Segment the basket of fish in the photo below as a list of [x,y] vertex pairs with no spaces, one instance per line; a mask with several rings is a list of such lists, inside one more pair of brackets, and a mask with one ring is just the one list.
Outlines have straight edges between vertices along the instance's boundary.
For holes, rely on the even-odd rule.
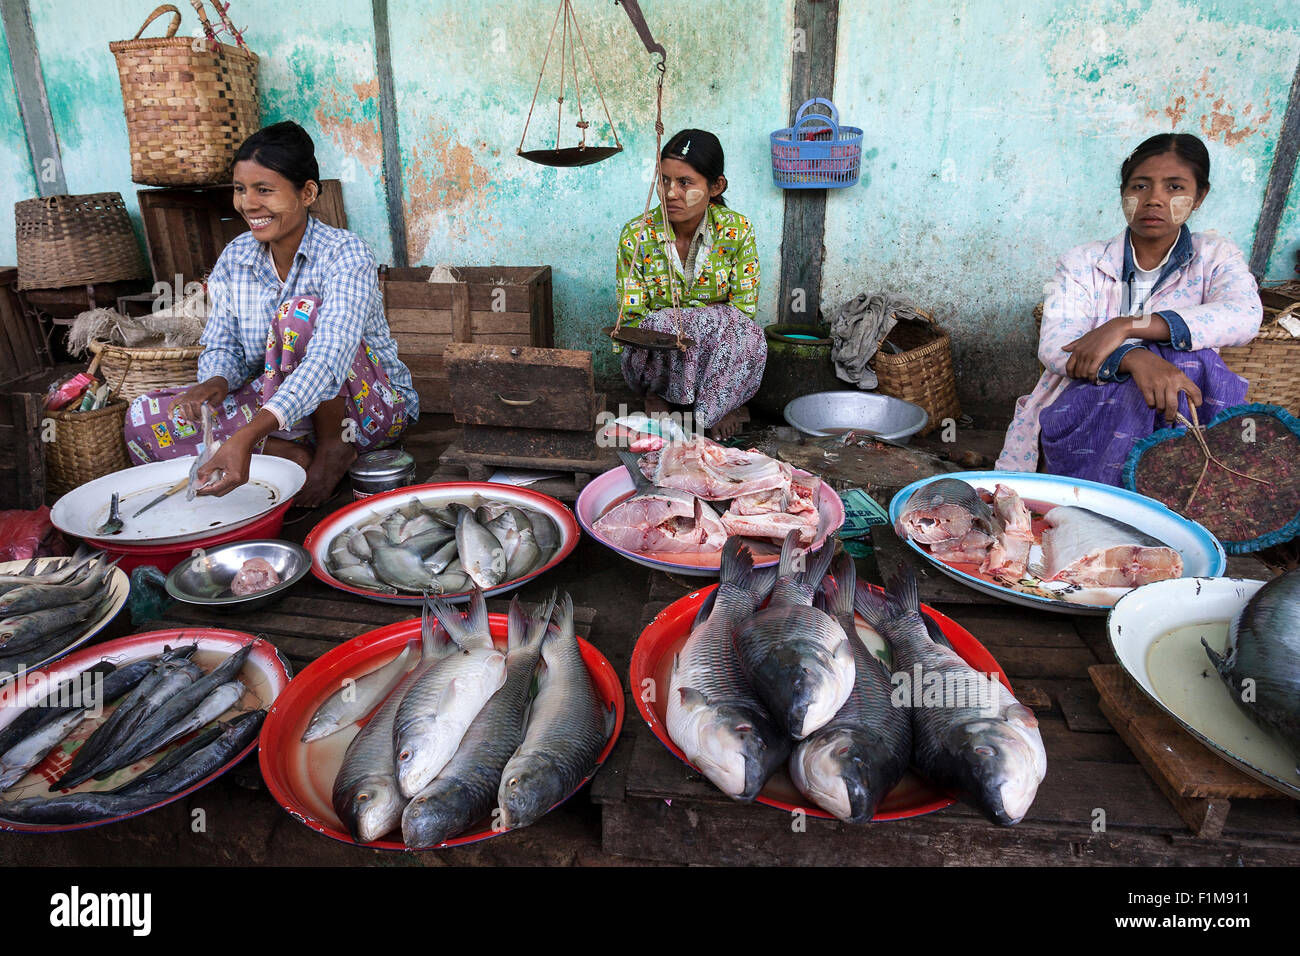
[[87,642],[112,621],[128,599],[129,579],[103,552],[91,552],[82,547],[72,558],[37,558],[32,560],[0,563],[0,684],[25,675],[29,670],[42,667]]
[[444,601],[430,598],[420,619],[394,624],[355,638],[308,665],[272,709],[263,730],[260,767],[271,792],[286,811],[315,831],[344,842],[387,849],[427,849],[463,845],[532,824],[587,783],[611,751],[621,727],[624,696],[616,673],[601,653],[574,633],[571,598],[563,594],[534,613],[525,613],[516,597],[508,615],[488,614],[481,590],[475,590],[465,617]]
[[583,529],[603,545],[643,566],[690,576],[717,576],[723,546],[729,535],[743,536],[758,567],[775,566],[786,534],[796,532],[801,547],[817,548],[846,520],[843,504],[834,490],[819,478],[761,453],[729,448],[698,435],[670,442],[658,437],[640,439],[619,454],[624,466],[593,478],[580,494],[575,508]]
[[829,575],[831,546],[804,556],[790,537],[777,568],[758,570],[737,537],[730,538],[724,549],[720,584],[671,604],[642,634],[633,652],[630,679],[635,687],[667,688],[667,693],[638,694],[637,707],[659,740],[731,798],[853,823],[904,818],[937,811],[964,797],[996,824],[1013,825],[1025,816],[1046,773],[1046,755],[1033,712],[1018,702],[997,663],[971,635],[947,618],[919,604],[914,578],[897,579],[887,593],[857,581],[852,559],[843,551]]
[[313,575],[332,587],[385,603],[419,605],[427,592],[453,604],[468,601],[474,588],[480,588],[489,596],[509,592],[558,564],[574,550],[580,532],[571,511],[559,501],[530,489],[485,482],[453,482],[404,487],[353,502],[321,521],[305,539],[304,546],[311,556]]
[[77,652],[46,671],[35,671],[5,688],[0,723],[0,829],[46,832],[69,830],[114,822],[161,807],[209,783],[253,750],[266,710],[289,682],[288,667],[271,643],[239,632],[198,628],[138,634]]
[[1103,615],[1130,589],[1158,581],[1185,577],[1222,575],[1227,564],[1224,548],[1210,531],[1151,499],[1114,486],[1053,475],[994,471],[957,473],[915,482],[899,491],[890,503],[890,518],[899,537],[929,563],[948,576],[990,596],[1026,606],[1063,613]]
[[1219,577],[1166,581],[1140,588],[1121,598],[1108,618],[1109,639],[1117,660],[1147,696],[1199,742],[1246,773],[1292,798],[1300,799],[1300,601],[1300,570],[1292,570],[1267,582]]

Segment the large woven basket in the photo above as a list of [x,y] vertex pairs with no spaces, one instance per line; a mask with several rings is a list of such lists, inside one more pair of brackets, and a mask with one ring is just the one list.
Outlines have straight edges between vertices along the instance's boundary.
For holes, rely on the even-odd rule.
[[92,341],[88,346],[93,355],[103,354],[100,368],[105,381],[113,385],[117,396],[128,402],[142,394],[165,388],[188,387],[197,383],[198,359],[203,350],[202,346],[164,348],[160,347],[127,347]]
[[882,348],[874,355],[873,364],[878,377],[878,392],[911,402],[924,408],[928,414],[927,424],[920,434],[926,434],[942,426],[945,419],[957,419],[961,414],[956,391],[956,382],[949,335],[935,324],[928,313],[920,312],[928,321],[899,321],[883,342],[890,342],[902,349],[901,353],[891,354]]
[[20,201],[15,204],[16,244],[19,290],[52,289],[139,279],[148,276],[148,268],[132,227],[121,194],[112,192],[80,195],[59,195]]
[[1228,368],[1249,381],[1246,401],[1284,407],[1293,415],[1300,416],[1300,338],[1294,337],[1276,322],[1284,315],[1300,313],[1300,301],[1289,308],[1277,311],[1266,308],[1264,323],[1256,337],[1246,345],[1220,348],[1219,354]]
[[[194,3],[209,39],[174,36],[182,18],[176,7],[165,4],[155,9],[132,40],[109,43],[119,70],[130,144],[133,182],[156,186],[195,186],[228,182],[231,162],[240,144],[258,128],[257,56],[245,47],[218,43],[198,1]],[[150,23],[165,12],[172,16],[165,38],[139,39]]]
[[124,436],[124,424],[128,403],[117,398],[103,409],[85,412],[66,411],[44,411],[45,416],[54,422],[52,440],[44,443],[44,452],[47,492],[62,495],[92,480],[130,467]]

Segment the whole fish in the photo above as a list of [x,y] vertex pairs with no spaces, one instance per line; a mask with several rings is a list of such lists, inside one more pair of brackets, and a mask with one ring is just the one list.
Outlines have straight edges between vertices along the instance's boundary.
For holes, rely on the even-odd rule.
[[502,771],[498,794],[501,823],[512,829],[530,825],[571,794],[596,768],[598,758],[613,731],[615,712],[603,704],[581,653],[573,623],[573,603],[567,592],[560,600],[542,646],[537,691],[528,714],[523,740]]
[[403,840],[409,849],[434,847],[459,834],[475,822],[487,816],[496,804],[503,769],[521,743],[533,680],[555,601],[555,596],[536,618],[525,616],[516,597],[512,601],[508,618],[508,641],[506,681],[473,720],[454,757],[430,783],[412,798],[402,815]]
[[257,736],[267,711],[260,709],[239,714],[219,726],[219,733],[211,740],[163,772],[149,778],[140,789],[130,791],[157,795],[178,793],[210,775],[226,764],[249,744]]
[[451,505],[457,516],[456,538],[460,560],[465,571],[480,588],[489,589],[501,583],[505,578],[507,563],[505,552],[497,538],[477,521],[472,510],[464,505]]
[[896,523],[896,530],[901,538],[923,544],[934,544],[962,538],[970,531],[977,530],[995,539],[1002,529],[992,509],[969,484],[958,479],[939,478],[917,489],[905,503]]
[[847,700],[830,721],[799,744],[790,758],[789,773],[798,790],[815,804],[844,822],[863,823],[871,821],[879,805],[906,773],[912,754],[912,724],[910,712],[891,703],[893,686],[886,666],[870,652],[857,634],[853,608],[857,577],[851,556],[844,551],[834,567],[834,577],[825,579],[824,595],[828,608],[849,635],[855,663],[855,683]]
[[6,790],[19,781],[88,716],[92,708],[82,707],[63,714],[43,724],[0,756],[0,791]]
[[179,721],[162,729],[140,744],[140,750],[147,754],[155,752],[169,743],[194,731],[217,719],[235,706],[242,697],[246,689],[242,681],[234,680],[220,685],[214,689],[187,715]]
[[65,583],[79,573],[87,564],[101,556],[104,552],[91,552],[82,545],[73,557],[61,563],[52,564],[44,571],[34,571],[40,559],[32,559],[22,572],[0,574],[0,593],[4,593],[13,588],[35,584],[56,585]]
[[[68,678],[56,685],[45,682],[45,693],[34,699],[30,698],[29,693],[24,694],[25,704],[20,713],[0,730],[0,756],[19,741],[49,720],[85,706],[81,699],[81,693],[89,688],[88,681],[103,679],[116,670],[116,666],[110,662],[101,660],[85,670]],[[153,664],[146,662],[138,662],[144,664],[144,675],[152,670]],[[70,701],[66,705],[60,701]],[[7,706],[17,706],[13,702]]]
[[1082,586],[1115,587],[1136,587],[1157,581],[1181,577],[1184,564],[1178,552],[1161,541],[1124,522],[1078,506],[1058,506],[1047,512],[1045,518],[1048,525],[1042,535],[1042,547],[1047,580],[1063,581]]
[[790,738],[776,723],[744,677],[732,637],[732,628],[753,614],[772,587],[774,572],[754,570],[751,553],[735,537],[728,539],[721,556],[720,584],[702,610],[685,644],[673,659],[665,722],[671,738],[697,768],[724,793],[737,800],[751,801],[790,754]]
[[30,824],[72,824],[112,818],[139,811],[155,805],[159,799],[158,795],[146,793],[120,794],[89,791],[68,794],[51,798],[33,797],[11,802],[0,801],[0,819]]
[[1234,617],[1230,625],[1225,652],[1220,656],[1202,638],[1202,643],[1216,670],[1227,685],[1235,702],[1254,722],[1278,735],[1296,758],[1300,761],[1300,570],[1294,569],[1265,583]]
[[406,802],[398,786],[393,748],[393,727],[398,708],[407,689],[417,678],[445,655],[457,650],[443,632],[435,631],[431,609],[426,604],[422,613],[422,656],[415,669],[404,676],[375,713],[349,744],[333,784],[332,803],[336,813],[355,841],[362,844],[373,842],[399,825]]
[[80,602],[96,595],[104,585],[120,557],[110,562],[102,562],[95,566],[79,582],[56,585],[46,585],[36,584],[12,590],[0,597],[0,617],[8,617]]
[[542,554],[548,556],[560,548],[561,540],[559,529],[549,515],[533,509],[524,508],[534,534],[535,539]]
[[90,612],[102,603],[102,596],[96,593],[81,601],[8,618],[0,623],[0,647],[7,656],[31,646],[54,632],[66,629],[79,622],[83,623],[90,620]]
[[778,579],[767,607],[735,626],[734,639],[744,675],[777,721],[793,738],[801,740],[827,723],[845,703],[855,683],[854,654],[843,628],[834,618],[811,605],[812,594],[823,576],[833,548],[829,542],[808,564],[805,572],[796,572],[797,534],[791,531],[782,549]]
[[353,566],[345,566],[337,568],[332,572],[335,577],[347,584],[360,588],[376,591],[381,593],[396,594],[398,589],[391,585],[378,579],[370,565],[366,564],[360,564]]
[[444,573],[450,564],[457,559],[458,555],[457,545],[453,537],[441,548],[423,562],[425,568],[434,576]]
[[398,589],[419,593],[430,588],[430,574],[423,568],[421,554],[408,542],[401,545],[393,545],[380,533],[371,530],[364,533],[373,554],[371,568],[380,580]]
[[887,598],[860,586],[855,599],[856,609],[892,647],[896,677],[907,677],[895,688],[910,706],[913,724],[913,763],[922,774],[939,787],[960,792],[996,824],[1008,826],[1019,822],[1026,814],[1046,773],[1046,755],[1034,713],[1016,700],[995,676],[979,674],[950,648],[934,641],[922,620],[915,576],[909,571],[891,580]]
[[222,731],[220,724],[206,729],[186,742],[172,749],[162,758],[137,776],[109,792],[120,794],[130,793],[145,790],[150,782],[173,769],[221,735]]
[[454,755],[470,724],[495,692],[502,686],[506,677],[506,656],[493,645],[483,591],[476,588],[469,604],[469,618],[462,618],[455,608],[431,597],[428,604],[458,649],[426,671],[405,690],[395,720],[393,742],[396,755],[398,783],[404,796],[413,797],[441,771]]
[[419,652],[419,641],[410,641],[398,656],[386,664],[354,680],[348,680],[317,709],[301,739],[308,742],[324,738],[355,723],[372,711],[379,702],[386,698],[416,660]]

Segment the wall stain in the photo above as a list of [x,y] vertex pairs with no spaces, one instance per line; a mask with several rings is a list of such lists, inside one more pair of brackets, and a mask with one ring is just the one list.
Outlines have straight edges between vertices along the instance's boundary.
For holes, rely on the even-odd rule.
[[[478,163],[475,148],[436,133],[429,136],[424,147],[412,147],[410,159],[405,165],[407,196],[408,241],[413,261],[422,261],[433,237],[434,225],[445,220],[449,237],[462,239],[466,237],[468,221],[474,221],[480,224],[491,221],[486,215],[496,197],[499,181],[493,177],[492,170]],[[477,209],[476,213],[465,215],[470,209]]]
[[1163,115],[1169,119],[1171,130],[1177,130],[1190,111],[1201,109],[1207,110],[1199,114],[1198,122],[1202,133],[1207,139],[1220,141],[1229,146],[1236,146],[1249,137],[1261,132],[1272,118],[1271,99],[1265,93],[1264,112],[1252,117],[1254,105],[1250,103],[1238,110],[1229,103],[1225,95],[1211,90],[1210,83],[1211,70],[1207,66],[1196,81],[1191,103],[1182,95],[1177,96],[1172,103],[1162,110],[1150,109],[1145,112],[1148,119],[1158,119]]

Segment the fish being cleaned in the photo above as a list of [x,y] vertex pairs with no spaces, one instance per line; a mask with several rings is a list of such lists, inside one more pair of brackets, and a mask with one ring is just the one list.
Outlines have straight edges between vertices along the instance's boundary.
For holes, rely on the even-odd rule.
[[1046,569],[1044,580],[1061,581],[1081,586],[1110,587],[1136,587],[1157,581],[1182,577],[1183,563],[1180,553],[1163,542],[1128,524],[1078,506],[1058,506],[1047,512],[1045,518],[1048,525],[1042,536],[1042,547]]
[[313,715],[301,740],[307,742],[325,738],[359,721],[373,710],[379,702],[387,697],[417,659],[419,652],[419,642],[413,640],[390,662],[358,678],[349,679],[322,704]]
[[[455,608],[436,599],[429,599],[432,612],[457,646],[457,651],[439,661],[404,690],[394,723],[393,736],[398,781],[403,796],[412,797],[425,787],[451,760],[473,720],[506,679],[506,656],[493,645],[483,592],[476,588],[470,601],[468,618],[463,618]],[[468,509],[461,509],[462,521]]]
[[844,822],[863,823],[872,820],[880,804],[901,780],[910,763],[912,750],[912,725],[910,712],[892,703],[893,686],[889,671],[857,635],[853,605],[856,592],[856,573],[851,556],[845,551],[834,566],[834,576],[823,581],[826,606],[849,636],[855,664],[854,686],[847,700],[828,723],[800,743],[790,758],[789,773],[798,790],[815,804]]
[[[777,581],[767,607],[735,626],[734,639],[745,676],[781,726],[794,738],[801,740],[827,723],[844,704],[853,688],[855,676],[854,659],[848,636],[838,621],[812,605],[813,594],[827,571],[834,544],[829,542],[814,556],[806,558],[798,548],[796,534],[792,531],[783,545]],[[806,559],[806,571],[796,571],[797,559]]]
[[658,487],[681,490],[709,501],[725,500],[788,487],[791,479],[779,462],[759,452],[729,448],[697,434],[686,441],[669,442],[642,456],[640,466],[642,473]]
[[612,733],[616,717],[612,706],[605,708],[586,665],[574,630],[572,597],[565,593],[556,607],[553,624],[542,645],[536,695],[530,707],[523,741],[503,768],[497,797],[503,825],[512,829],[531,825],[576,789],[596,769],[598,757]]
[[964,537],[974,529],[994,538],[1002,531],[992,509],[969,484],[954,478],[940,478],[928,483],[915,491],[904,505],[896,523],[896,530],[900,537],[922,544],[932,545]]
[[620,456],[636,487],[634,495],[614,507],[594,523],[594,529],[616,547],[635,552],[704,553],[720,551],[728,535],[715,511],[691,493],[671,488],[658,488],[644,476],[635,457],[620,450]]
[[995,487],[993,508],[1004,528],[990,546],[981,565],[981,571],[995,576],[1005,581],[1016,582],[1026,575],[1030,552],[1034,542],[1031,514],[1015,490],[999,482]]
[[532,684],[555,600],[554,596],[535,618],[524,615],[517,598],[512,600],[508,620],[508,643],[506,681],[473,720],[454,757],[427,786],[412,798],[401,818],[404,844],[411,849],[430,848],[451,839],[488,814],[495,808],[503,769],[522,741]]
[[1202,639],[1209,658],[1231,692],[1238,706],[1256,723],[1279,736],[1296,759],[1300,761],[1300,569],[1293,569],[1269,581],[1251,598],[1231,622],[1225,653],[1219,655]]
[[959,792],[996,824],[1010,826],[1024,818],[1046,773],[1046,755],[1034,713],[1018,701],[995,676],[978,673],[948,646],[935,642],[922,619],[915,576],[909,570],[891,580],[886,596],[859,584],[854,607],[892,648],[897,688],[910,708],[913,728],[913,763],[934,785]]
[[776,570],[755,571],[750,551],[735,537],[728,539],[722,553],[719,586],[701,608],[690,635],[673,660],[665,721],[671,739],[694,765],[725,794],[739,801],[752,801],[790,754],[791,742],[745,679],[732,637],[732,628],[754,614],[772,588]]

